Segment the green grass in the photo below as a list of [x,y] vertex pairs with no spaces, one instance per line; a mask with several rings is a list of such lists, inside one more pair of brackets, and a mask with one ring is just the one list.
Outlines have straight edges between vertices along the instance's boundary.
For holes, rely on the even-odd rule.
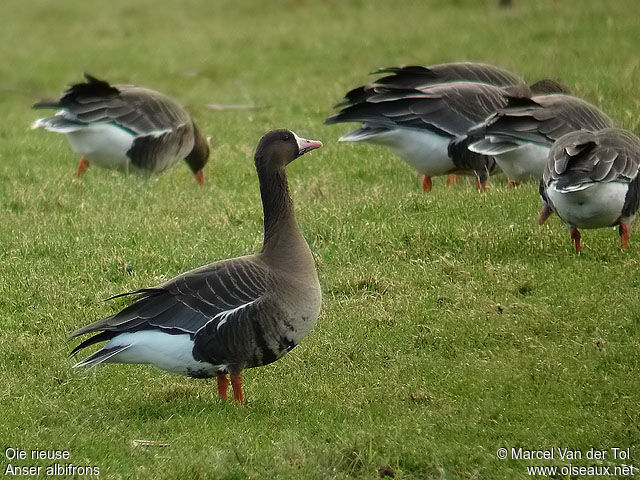
[[[535,184],[508,191],[498,177],[485,195],[478,195],[469,182],[447,189],[439,178],[431,194],[421,193],[415,173],[382,148],[336,144],[348,126],[324,126],[323,120],[346,91],[368,80],[367,73],[377,67],[407,63],[425,64],[466,59],[500,64],[531,79],[554,76],[609,113],[621,127],[639,130],[638,0],[516,0],[512,10],[498,10],[497,1],[210,1],[64,2],[3,0],[0,36],[0,280],[0,437],[3,447],[69,449],[72,464],[99,466],[103,478],[291,478],[378,478],[386,473],[400,479],[527,479],[526,460],[497,460],[498,447],[632,448],[630,463],[640,467],[640,273],[638,236],[623,253],[614,229],[582,232],[587,247],[576,257],[564,226],[554,216],[542,229],[535,223],[539,202]],[[276,364],[245,372],[247,405],[218,401],[214,382],[181,378],[144,366],[108,366],[91,375],[71,370],[67,337],[75,328],[120,309],[127,301],[101,302],[111,295],[157,283],[202,264],[259,249],[262,217],[251,153],[262,133],[280,126],[323,141],[325,147],[298,160],[288,171],[299,220],[317,259],[325,299],[319,325],[299,347]],[[28,108],[35,99],[59,94],[64,85],[79,80],[83,71],[117,82],[137,83],[164,91],[185,103],[214,142],[206,187],[198,188],[184,164],[152,181],[91,168],[80,182],[72,178],[77,160],[63,137],[27,128],[39,113]],[[269,107],[251,111],[210,111],[204,103],[255,103]],[[167,442],[168,447],[133,447],[135,438]],[[44,465],[49,462],[12,461],[12,465]],[[621,465],[608,454],[605,465]],[[2,474],[8,461],[0,454]]]

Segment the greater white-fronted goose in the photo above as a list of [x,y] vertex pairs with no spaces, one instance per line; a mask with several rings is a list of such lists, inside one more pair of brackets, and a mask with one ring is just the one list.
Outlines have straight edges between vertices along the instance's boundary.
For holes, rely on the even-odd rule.
[[576,251],[580,252],[581,236],[578,228],[591,229],[619,225],[622,249],[627,247],[631,225],[634,219],[640,203],[640,177],[638,173],[640,166],[640,139],[628,131],[609,128],[597,131],[579,131],[568,133],[557,140],[551,148],[548,161],[540,183],[540,191],[543,201],[543,205],[539,220],[540,225],[554,212],[563,220],[569,229]]
[[141,289],[124,295],[139,294],[137,301],[118,313],[77,330],[71,337],[100,332],[78,345],[72,353],[97,342],[108,341],[101,349],[78,363],[76,367],[98,365],[102,363],[147,363],[180,374],[200,378],[217,376],[219,397],[226,398],[228,383],[226,374],[230,374],[235,400],[243,401],[241,370],[268,364],[280,358],[297,345],[315,325],[321,307],[321,292],[312,254],[298,226],[288,188],[285,167],[296,158],[321,146],[321,142],[302,139],[288,129],[268,132],[260,141],[254,156],[259,180],[264,214],[264,241],[262,250],[257,254],[216,262],[185,273],[157,287]]
[[[523,87],[523,92],[527,92],[525,83],[519,76],[496,66],[474,62],[453,62],[428,66],[412,66],[390,67],[378,70],[373,74],[389,74],[378,79],[370,84],[353,89],[346,94],[344,100],[335,106],[344,108],[338,113],[328,118],[326,124],[363,121],[364,127],[341,137],[339,141],[346,142],[365,141],[389,146],[394,152],[423,175],[421,183],[423,189],[428,192],[433,185],[430,177],[450,173],[448,181],[456,181],[453,172],[471,173],[476,167],[479,183],[485,183],[487,170],[492,170],[495,163],[490,159],[481,159],[467,151],[460,151],[465,154],[454,165],[446,153],[447,147],[443,146],[437,125],[431,127],[432,134],[424,134],[425,125],[416,126],[394,125],[391,118],[401,116],[395,113],[404,94],[409,98],[415,97],[417,91],[440,85],[464,82],[478,83],[497,86],[516,86],[516,90]],[[370,105],[380,103],[380,95],[392,94],[397,103],[380,105],[377,117]],[[446,109],[447,97],[440,106],[439,111]],[[454,105],[458,103],[456,97],[449,97]],[[366,120],[359,117],[358,113],[366,114]],[[449,132],[445,136],[450,141],[452,137]],[[425,118],[427,124],[431,123],[431,118]],[[468,118],[466,112],[461,119]],[[457,130],[453,135],[460,135]],[[389,109],[386,116],[385,107]],[[411,109],[410,103],[406,108]]]
[[209,145],[185,109],[166,95],[150,89],[128,85],[112,85],[85,73],[85,82],[72,85],[58,100],[37,102],[33,108],[59,108],[55,116],[38,119],[31,128],[42,127],[50,131],[66,134],[73,150],[82,155],[75,175],[82,176],[91,162],[103,167],[125,171],[137,171],[151,173],[161,172],[177,163],[180,159],[184,159],[200,184],[204,184],[204,168],[209,156]]
[[495,168],[495,161],[489,157],[470,152],[466,147],[458,148],[455,140],[466,133],[469,129],[506,104],[508,95],[527,95],[531,92],[527,86],[498,87],[484,83],[464,82],[453,82],[412,89],[385,89],[376,87],[377,93],[358,103],[347,106],[326,120],[328,124],[348,122],[362,122],[362,127],[341,137],[341,142],[353,142],[364,141],[387,146],[422,175],[422,188],[427,191],[431,189],[432,184],[431,177],[455,173],[476,175],[478,188],[484,189],[487,177]]
[[567,94],[550,94],[548,95],[537,95],[530,98],[514,97],[510,98],[507,107],[499,110],[480,124],[469,131],[467,141],[469,150],[480,154],[493,156],[501,169],[507,175],[510,184],[531,180],[539,181],[546,165],[549,151],[554,142],[567,133],[582,129],[595,131],[613,127],[613,121],[599,109],[583,100]]

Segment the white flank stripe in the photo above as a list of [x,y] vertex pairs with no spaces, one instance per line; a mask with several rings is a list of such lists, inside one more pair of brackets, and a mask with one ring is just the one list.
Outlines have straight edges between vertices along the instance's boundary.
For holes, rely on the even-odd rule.
[[218,331],[222,325],[227,322],[228,317],[236,312],[241,310],[254,303],[257,299],[241,305],[232,309],[223,311],[216,315],[210,320],[203,325],[196,333],[196,336],[199,331],[206,327],[208,324],[218,319],[222,320],[217,326]]
[[[165,129],[163,130],[158,130],[149,132],[141,135],[142,136],[152,136],[156,138],[166,134],[172,133],[175,130],[171,129]],[[176,129],[181,127],[184,125],[180,124],[182,125],[176,127]]]
[[36,129],[39,128],[45,124],[43,122],[44,118],[39,118],[41,119],[38,119],[32,124],[30,128],[32,129]]

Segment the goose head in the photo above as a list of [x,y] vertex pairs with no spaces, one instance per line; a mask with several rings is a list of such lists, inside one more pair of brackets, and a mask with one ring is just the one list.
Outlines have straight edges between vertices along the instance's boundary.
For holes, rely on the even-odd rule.
[[284,129],[269,132],[263,136],[258,145],[255,155],[255,164],[258,169],[265,168],[276,170],[283,168],[295,159],[308,152],[322,146],[321,141],[310,140],[302,138],[290,130]]
[[204,185],[205,182],[203,169],[208,161],[210,150],[210,142],[200,132],[194,122],[193,127],[194,145],[190,153],[185,158],[185,160],[200,185]]

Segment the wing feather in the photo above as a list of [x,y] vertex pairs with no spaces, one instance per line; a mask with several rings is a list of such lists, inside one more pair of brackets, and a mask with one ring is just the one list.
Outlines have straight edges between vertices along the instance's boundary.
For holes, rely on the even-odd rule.
[[499,86],[524,85],[524,81],[518,76],[501,68],[491,65],[472,62],[454,62],[450,63],[433,65],[428,67],[411,65],[406,66],[382,68],[372,73],[377,75],[390,74],[379,78],[371,84],[355,88],[347,92],[343,101],[335,107],[342,107],[363,102],[376,92],[379,87],[389,90],[402,89],[415,89],[427,87],[439,84],[465,81],[466,82],[484,83]]
[[561,188],[568,189],[595,182],[615,182],[630,183],[637,177],[640,166],[640,140],[634,135],[623,130],[609,128],[593,132],[585,130],[569,133],[558,139],[550,150],[548,163],[543,174],[543,183],[545,187],[554,182]]
[[[72,337],[99,331],[116,332],[134,331],[139,329],[156,328],[171,330],[178,330],[194,334],[205,325],[212,321],[220,314],[259,300],[266,292],[269,280],[267,269],[256,265],[246,268],[245,264],[255,263],[251,256],[217,263],[188,272],[154,289],[149,293],[143,293],[143,297],[116,314],[86,326],[73,333]],[[244,289],[240,285],[248,285],[250,281],[254,288]],[[229,282],[231,276],[241,281]]]
[[124,85],[112,85],[89,75],[85,74],[86,81],[71,86],[61,97],[57,102],[39,102],[34,107],[41,108],[53,107],[62,109],[70,119],[85,123],[106,122],[115,124],[138,135],[147,135],[177,129],[182,126],[191,124],[189,115],[183,108],[170,98],[158,92],[140,87]]
[[399,127],[420,128],[445,132],[451,136],[463,135],[470,128],[485,118],[497,109],[506,105],[506,92],[498,87],[484,84],[467,82],[459,82],[443,85],[437,85],[419,90],[411,90],[395,91],[389,94],[379,94],[373,97],[375,101],[368,101],[354,105],[350,105],[328,119],[326,123],[363,122],[375,128],[385,127],[390,129]]
[[472,128],[467,134],[470,139],[471,148],[475,151],[486,153],[481,142],[484,138],[491,137],[498,140],[502,143],[515,147],[524,142],[529,142],[550,146],[563,135],[578,130],[585,129],[594,131],[613,127],[613,122],[607,115],[591,104],[570,95],[559,94],[537,96],[530,98],[509,97],[506,108],[498,109],[496,113]]

